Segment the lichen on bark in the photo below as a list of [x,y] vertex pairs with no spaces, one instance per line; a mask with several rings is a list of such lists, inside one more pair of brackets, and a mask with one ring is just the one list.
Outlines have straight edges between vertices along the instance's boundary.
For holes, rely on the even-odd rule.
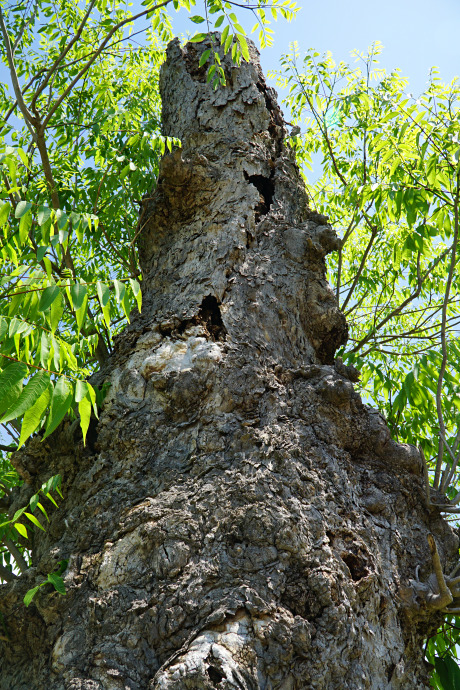
[[[442,565],[453,565],[459,544],[454,533],[435,511],[426,508],[422,466],[417,448],[394,442],[381,415],[365,406],[353,385],[357,372],[334,359],[337,348],[347,341],[347,325],[326,279],[325,257],[340,242],[325,217],[311,211],[273,90],[266,85],[253,44],[249,42],[251,62],[237,67],[222,55],[228,86],[212,91],[198,62],[210,39],[200,44],[170,43],[161,76],[164,134],[180,138],[182,146],[163,158],[157,183],[143,203],[139,247],[143,276],[144,310],[120,336],[113,357],[97,378],[112,383],[98,422],[94,420],[85,449],[76,426],[68,422],[43,443],[34,438],[13,460],[26,480],[17,505],[51,474],[63,474],[66,500],[45,534],[34,534],[33,567],[16,582],[0,586],[0,606],[10,637],[2,646],[0,690],[144,690],[215,689],[266,690],[418,688],[428,686],[421,642],[441,620],[409,586],[419,564],[422,581],[432,573],[427,535],[435,535]],[[26,590],[63,558],[69,559],[66,597],[42,591],[28,610],[20,604]],[[416,598],[408,601],[407,587]]]

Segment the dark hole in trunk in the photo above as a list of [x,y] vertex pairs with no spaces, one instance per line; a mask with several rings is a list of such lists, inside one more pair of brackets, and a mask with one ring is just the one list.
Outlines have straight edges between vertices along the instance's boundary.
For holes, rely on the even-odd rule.
[[248,175],[245,171],[244,173],[245,179],[258,190],[260,199],[255,208],[255,218],[256,222],[259,222],[262,216],[266,215],[270,209],[273,200],[274,190],[274,184],[272,180],[262,175]]
[[182,321],[177,325],[160,328],[160,332],[163,337],[176,337],[181,335],[191,326],[200,324],[204,327],[207,334],[213,341],[225,341],[227,332],[222,320],[218,301],[214,296],[209,295],[203,299],[197,315],[189,319]]
[[199,322],[203,323],[213,340],[224,340],[226,333],[225,327],[222,320],[219,305],[217,300],[213,295],[209,295],[203,299],[197,318]]
[[365,577],[369,574],[365,561],[360,557],[350,552],[346,552],[341,555],[342,559],[348,567],[353,581],[358,581]]
[[219,685],[220,683],[225,677],[216,667],[212,666],[208,666],[207,671],[208,676],[215,686]]

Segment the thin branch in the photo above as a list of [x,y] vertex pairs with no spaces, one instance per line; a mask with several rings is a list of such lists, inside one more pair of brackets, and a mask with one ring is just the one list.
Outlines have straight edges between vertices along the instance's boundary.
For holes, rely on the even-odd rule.
[[[22,89],[24,94],[33,84],[36,81],[46,72],[46,68],[41,68]],[[149,28],[147,27],[116,41],[105,47],[109,49],[127,40],[131,40],[134,36],[147,30]],[[96,51],[93,51],[93,53],[89,53],[72,61],[58,67],[56,71],[68,68],[77,63],[82,61]],[[18,104],[15,100],[2,121],[5,125],[9,118],[13,114]],[[75,123],[69,122],[54,125],[57,126],[63,126],[72,125]],[[144,50],[143,46],[140,47]],[[124,49],[128,51],[128,48]],[[0,136],[2,133],[0,130]]]
[[434,538],[430,533],[427,537],[432,559],[433,568],[436,576],[439,590],[439,594],[433,596],[432,604],[430,608],[440,609],[444,608],[453,601],[453,597],[446,583],[442,569],[439,556]]
[[364,215],[367,224],[371,227],[371,235],[368,243],[362,257],[360,264],[346,298],[341,306],[341,310],[344,312],[348,303],[352,296],[366,263],[367,258],[377,235],[378,231],[377,226],[371,224]]
[[430,487],[428,469],[428,465],[422,448],[419,445],[418,449],[422,460],[424,475],[425,491],[425,495],[428,507],[431,504]]
[[16,562],[17,566],[21,573],[23,573],[29,568],[26,561],[16,545],[4,536],[1,541],[11,554]]
[[24,11],[24,18],[20,29],[17,35],[12,48],[13,55],[23,36],[26,29],[32,22],[34,18],[34,14],[38,13],[38,0],[36,0],[35,5],[35,9],[32,10],[29,20],[26,20]]
[[7,452],[13,452],[17,450],[17,446],[8,445],[2,444],[0,442],[0,450]]
[[[18,578],[18,576],[9,570],[4,566],[0,564],[0,578],[1,578],[7,582],[12,582]],[[4,637],[0,636],[0,639],[5,639]]]
[[398,315],[404,308],[406,306],[420,295],[422,284],[440,262],[451,250],[451,248],[447,248],[432,264],[421,277],[418,277],[418,282],[417,289],[412,292],[401,304],[387,315],[376,327],[357,343],[357,345],[350,352],[355,352],[362,348],[373,336],[375,332],[382,328],[390,319]]
[[28,128],[34,141],[36,141],[36,134],[31,124],[36,124],[36,118],[31,114],[26,105],[23,96],[20,86],[16,70],[12,48],[8,33],[6,27],[2,10],[0,6],[0,30],[2,34],[6,50],[7,59],[16,100],[23,115]]
[[342,238],[338,252],[337,284],[336,285],[336,297],[337,301],[339,301],[341,282],[342,263],[343,259],[343,254],[342,250],[352,231],[357,224],[355,223],[356,211],[356,207],[353,212],[352,218],[346,230],[343,238]]

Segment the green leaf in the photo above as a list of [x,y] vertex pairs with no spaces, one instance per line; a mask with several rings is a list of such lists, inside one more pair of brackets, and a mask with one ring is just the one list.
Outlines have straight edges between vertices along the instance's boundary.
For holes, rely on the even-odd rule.
[[207,36],[206,34],[202,33],[198,33],[190,39],[190,42],[200,42],[205,40]]
[[142,305],[142,294],[139,282],[138,281],[134,279],[130,279],[130,284],[132,291],[137,303],[139,313],[140,311],[141,313]]
[[16,383],[11,389],[6,396],[0,399],[0,414],[3,414],[14,402],[18,398],[22,391],[23,387],[23,381],[21,380]]
[[48,387],[50,380],[49,372],[39,371],[29,381],[21,393],[19,397],[7,411],[0,421],[1,423],[5,423],[11,420],[21,416],[28,410],[32,408],[44,392]]
[[211,53],[211,50],[209,49],[204,51],[199,61],[199,67],[202,67],[207,61]]
[[22,516],[26,509],[26,507],[24,507],[16,511],[12,519],[12,522],[18,521],[21,516]]
[[58,327],[64,312],[64,305],[61,291],[58,289],[57,299],[54,299],[51,305],[50,314],[50,324],[52,332],[54,333]]
[[39,350],[40,362],[43,367],[47,367],[50,355],[51,340],[49,335],[46,331],[42,331],[40,338],[40,348]]
[[38,211],[37,218],[38,225],[41,226],[45,224],[47,222],[51,215],[51,209],[45,206],[40,206]]
[[97,294],[102,308],[104,320],[107,326],[110,327],[110,301],[109,303],[110,296],[110,292],[108,286],[100,281],[98,281],[96,285]]
[[21,160],[26,168],[30,167],[29,166],[28,158],[26,154],[22,148],[20,147],[18,147],[18,153]]
[[221,36],[221,45],[224,45],[226,40],[229,33],[229,25],[226,25],[223,30]]
[[214,64],[209,67],[209,68],[206,81],[207,81],[208,84],[211,80],[213,76],[216,71],[216,65]]
[[48,499],[49,500],[53,503],[56,508],[60,507],[58,505],[50,493],[47,493],[45,494]]
[[26,527],[20,523],[16,523],[15,525],[14,523],[14,527],[21,536],[27,539],[28,539],[28,535]]
[[44,515],[47,521],[49,522],[49,518],[45,509],[41,503],[39,502],[37,505],[38,507]]
[[90,422],[92,405],[89,396],[82,399],[78,402],[78,409],[80,417],[80,425],[83,437],[84,445],[86,445],[86,437]]
[[13,363],[6,368],[0,375],[0,410],[2,405],[7,398],[10,392],[17,389],[17,385],[20,384],[20,390],[18,396],[19,397],[22,387],[23,379],[28,375],[28,367],[23,363]]
[[0,206],[0,227],[4,225],[8,219],[9,214],[11,207],[11,203],[7,202]]
[[40,263],[45,255],[49,248],[48,246],[41,246],[37,247],[37,255],[36,253],[37,258],[37,262]]
[[30,513],[26,512],[24,514],[34,525],[40,529],[40,530],[45,531],[45,530],[41,524],[35,516]]
[[435,668],[442,684],[444,690],[460,690],[460,670],[457,664],[452,657],[448,656],[441,658],[435,658]]
[[10,321],[9,334],[10,338],[18,334],[24,333],[26,331],[30,329],[30,325],[26,322],[20,319],[15,317]]
[[39,496],[38,494],[34,494],[31,498],[29,502],[30,507],[32,512],[34,512],[39,502]]
[[32,601],[35,595],[44,583],[38,585],[31,589],[27,591],[26,595],[24,597],[23,601],[26,607],[28,607]]
[[58,426],[70,408],[73,397],[73,391],[65,377],[60,377],[55,385],[51,401],[50,413],[49,415],[45,433],[42,440],[45,440]]
[[62,495],[59,488],[61,484],[62,480],[61,476],[62,475],[58,474],[51,477],[51,490],[57,490],[59,494],[62,498]]
[[196,24],[199,24],[204,22],[206,18],[196,15],[193,16],[192,15],[189,19]]
[[47,577],[49,582],[52,584],[57,592],[62,595],[66,595],[66,591],[64,582],[62,577],[61,577],[56,573],[50,573]]
[[123,299],[125,294],[126,288],[125,284],[121,281],[120,281],[116,279],[114,281],[115,295],[117,303],[119,304],[121,303]]
[[233,40],[233,35],[231,34],[229,34],[225,42],[224,47],[224,53],[226,54],[232,44]]
[[19,225],[19,240],[21,245],[24,245],[29,235],[29,231],[32,225],[32,216],[30,212],[28,212],[21,217]]
[[29,202],[22,200],[23,201],[19,201],[16,207],[15,212],[15,218],[19,219],[23,217],[32,207],[32,204]]
[[45,416],[45,412],[47,409],[50,402],[53,388],[51,382],[32,407],[25,412],[21,428],[21,432],[18,447],[19,449],[25,442],[36,430]]
[[75,402],[78,403],[86,397],[88,393],[90,386],[87,381],[77,380],[75,388]]
[[80,245],[83,241],[84,237],[82,226],[83,226],[82,221],[81,215],[74,212],[73,211],[70,215],[69,219],[72,225],[72,228],[75,233]]
[[81,305],[76,311],[76,316],[78,331],[80,331],[82,327],[86,317],[88,302],[88,296],[89,295],[85,294],[83,299],[83,303]]
[[247,41],[244,35],[238,34],[236,35],[237,39],[240,45],[242,54],[244,59],[248,62],[250,61],[250,57],[249,52]]
[[38,307],[39,311],[46,311],[53,303],[58,297],[60,293],[60,288],[56,285],[52,285],[44,289],[41,296]]
[[61,575],[64,573],[68,566],[68,561],[67,559],[63,559],[58,563],[58,567],[55,572],[56,572],[57,575]]

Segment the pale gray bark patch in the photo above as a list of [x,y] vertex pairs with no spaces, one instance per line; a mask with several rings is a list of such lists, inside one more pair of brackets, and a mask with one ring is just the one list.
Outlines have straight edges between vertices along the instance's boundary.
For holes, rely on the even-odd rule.
[[[140,254],[144,275],[144,309],[119,338],[109,365],[96,378],[112,382],[99,421],[93,420],[85,449],[77,425],[66,422],[44,444],[34,438],[13,460],[26,482],[16,498],[16,508],[51,474],[62,473],[66,500],[45,534],[33,535],[33,568],[15,582],[0,586],[0,606],[11,640],[1,643],[1,690],[207,690],[403,689],[428,687],[421,643],[442,619],[428,607],[422,589],[412,586],[418,564],[422,583],[431,582],[432,570],[427,535],[434,534],[443,566],[452,567],[459,546],[456,534],[425,502],[421,461],[417,448],[393,442],[383,416],[364,405],[353,387],[358,372],[334,356],[347,337],[347,325],[326,279],[325,256],[340,245],[326,218],[310,210],[303,182],[290,149],[275,92],[266,85],[254,44],[250,43],[251,62],[237,67],[223,57],[228,86],[212,92],[197,61],[210,42],[181,46],[177,40],[170,44],[161,77],[165,134],[181,138],[183,147],[164,157],[158,181],[144,202]],[[69,559],[66,598],[42,589],[29,609],[21,607],[22,596],[63,558]]]

